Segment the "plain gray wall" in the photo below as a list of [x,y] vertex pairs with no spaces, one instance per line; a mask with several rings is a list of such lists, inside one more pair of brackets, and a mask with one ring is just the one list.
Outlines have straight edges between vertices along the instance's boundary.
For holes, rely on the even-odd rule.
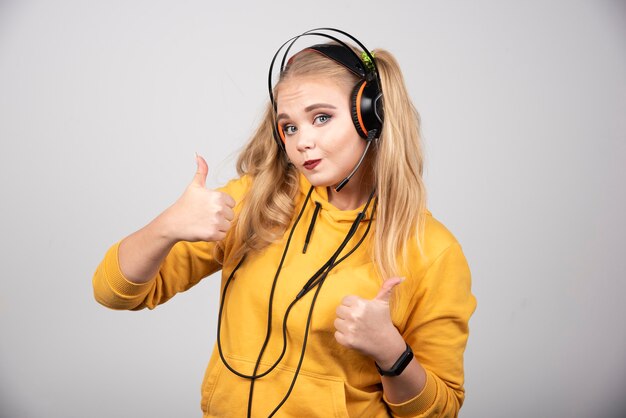
[[0,416],[4,418],[60,417],[199,417],[200,382],[216,337],[217,275],[153,311],[117,312],[100,307],[92,298],[91,277],[108,246],[146,223],[178,197],[195,172],[194,151],[206,156],[210,166],[209,185],[216,188],[234,175],[234,156],[252,131],[267,99],[266,83],[268,60],[285,39],[316,26],[335,26],[351,32],[371,48],[384,47],[396,53],[423,121],[430,209],[460,239],[470,263],[478,308],[472,320],[466,359],[467,399],[461,417],[614,417],[626,411],[626,308],[623,302],[626,291],[626,185],[626,5],[624,1],[443,1],[229,2],[145,0],[139,1],[0,1],[0,180],[1,184],[0,371]]

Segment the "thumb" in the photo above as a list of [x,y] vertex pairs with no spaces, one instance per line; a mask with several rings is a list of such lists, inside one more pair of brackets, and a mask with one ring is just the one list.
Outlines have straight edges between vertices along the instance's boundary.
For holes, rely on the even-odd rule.
[[393,288],[399,284],[404,281],[404,277],[394,277],[386,280],[383,283],[380,290],[374,299],[388,303],[390,299],[392,292]]
[[206,187],[206,180],[208,172],[208,165],[203,157],[202,157],[196,153],[197,170],[191,183],[201,187]]

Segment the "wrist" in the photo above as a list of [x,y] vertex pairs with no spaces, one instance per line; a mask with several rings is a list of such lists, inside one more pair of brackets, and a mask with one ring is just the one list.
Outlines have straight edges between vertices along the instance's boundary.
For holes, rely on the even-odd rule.
[[405,349],[396,360],[391,367],[381,367],[377,362],[376,365],[377,370],[381,376],[398,376],[402,374],[402,373],[412,361],[414,357],[411,347],[405,342]]
[[398,334],[396,338],[390,339],[388,344],[384,346],[384,350],[379,355],[374,358],[375,362],[381,369],[386,370],[390,369],[395,363],[405,350],[407,345],[403,338]]
[[179,241],[181,240],[176,237],[176,231],[179,229],[175,227],[170,215],[170,210],[168,209],[153,220],[148,226],[152,231],[151,235],[156,239],[160,241],[165,245],[171,247]]

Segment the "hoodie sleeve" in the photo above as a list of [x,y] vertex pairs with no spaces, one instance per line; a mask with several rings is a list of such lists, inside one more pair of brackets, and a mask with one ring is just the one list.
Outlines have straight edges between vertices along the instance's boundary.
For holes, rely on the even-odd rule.
[[195,285],[203,278],[219,270],[221,266],[213,256],[214,243],[198,242],[200,243],[180,242],[175,245],[163,262],[155,278],[143,284],[136,284],[126,279],[120,269],[118,258],[119,241],[110,248],[94,274],[93,280],[94,296],[99,303],[109,308],[123,310],[137,310],[145,308],[153,309],[171,298],[177,293],[185,291]]
[[456,417],[464,399],[464,373],[463,358],[469,332],[468,322],[476,306],[476,301],[471,292],[471,280],[470,271],[460,245],[454,242],[439,254],[427,269],[422,277],[413,277],[409,287],[404,290],[409,292],[410,301],[405,312],[406,323],[402,330],[403,337],[412,348],[416,358],[427,372],[427,382],[421,393],[414,398],[401,404],[387,403],[393,415],[397,417]]
[[[178,293],[185,291],[195,285],[203,278],[216,272],[221,269],[221,265],[214,256],[216,244],[212,242],[189,242],[181,241],[174,245],[162,263],[156,276],[151,280],[142,284],[137,284],[129,281],[121,271],[118,258],[119,242],[109,248],[94,274],[92,282],[95,300],[108,308],[123,310],[137,310],[147,308],[152,309],[168,300]],[[220,190],[232,196],[236,202],[240,202],[247,188],[248,182],[246,178],[241,178],[230,182]]]

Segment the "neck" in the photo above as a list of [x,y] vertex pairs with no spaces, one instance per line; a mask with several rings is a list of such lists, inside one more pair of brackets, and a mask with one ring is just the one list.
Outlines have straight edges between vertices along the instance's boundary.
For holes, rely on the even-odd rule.
[[335,191],[334,187],[327,187],[328,200],[332,205],[341,210],[351,210],[359,208],[367,201],[368,197],[372,190],[373,186],[372,181],[365,181],[361,176],[355,175],[353,179],[342,189],[338,192]]

